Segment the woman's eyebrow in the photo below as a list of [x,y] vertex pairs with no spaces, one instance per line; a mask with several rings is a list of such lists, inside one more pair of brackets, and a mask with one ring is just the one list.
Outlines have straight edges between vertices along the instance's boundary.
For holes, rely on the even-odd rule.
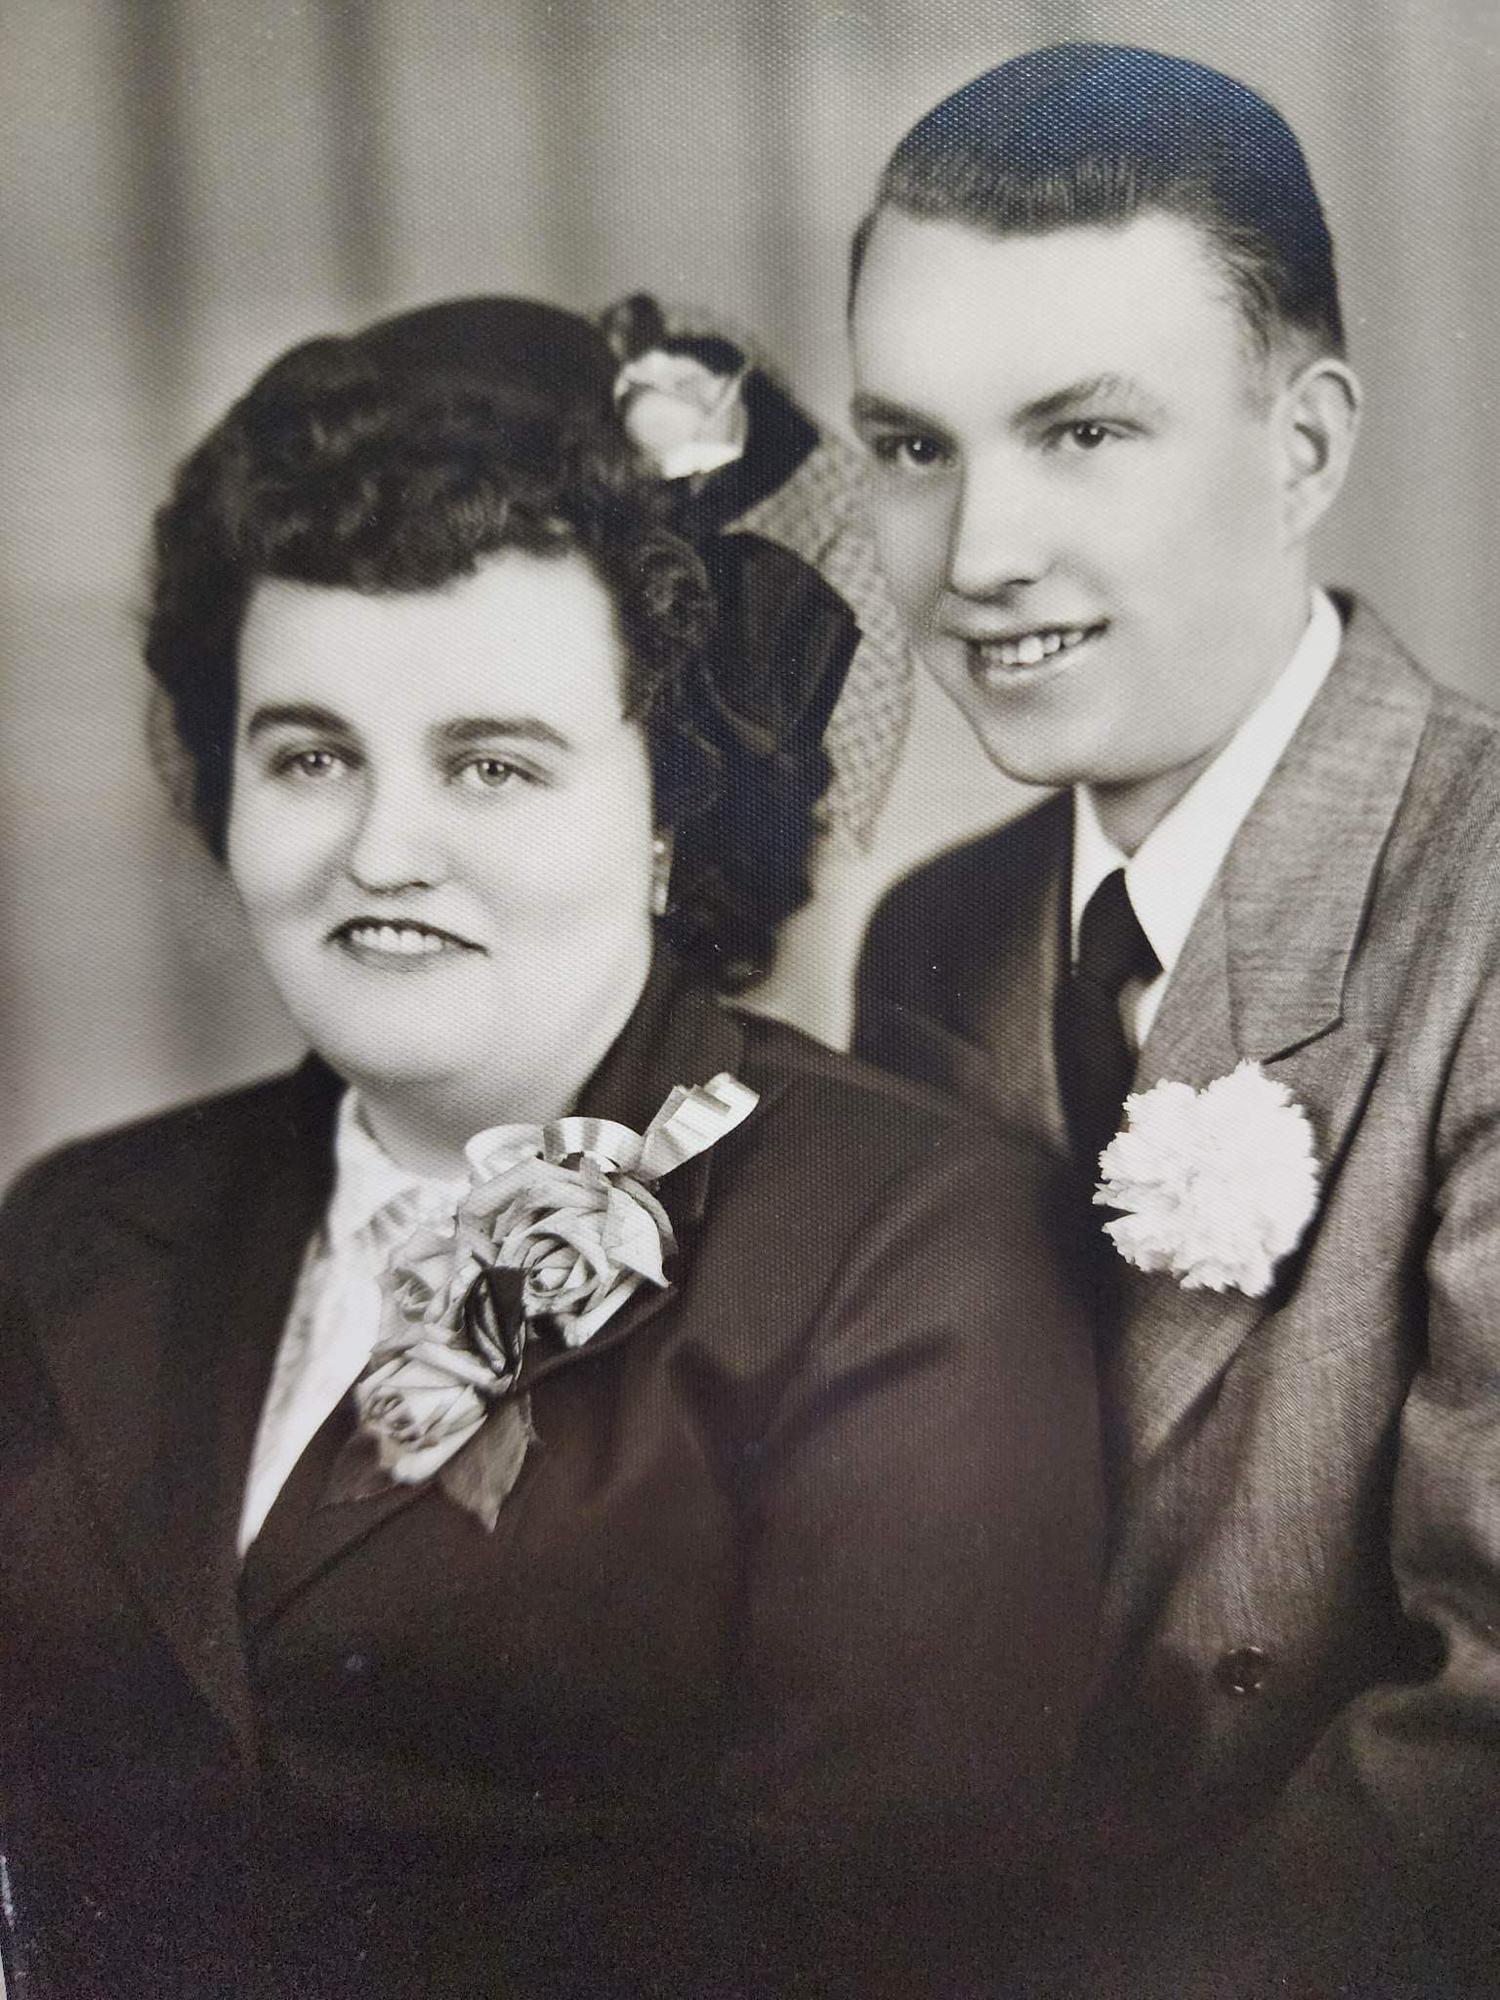
[[506,738],[539,744],[566,752],[574,747],[569,740],[546,722],[534,717],[481,717],[458,718],[445,723],[435,732],[443,742],[454,745],[465,745],[497,738]]
[[314,704],[266,704],[257,708],[249,719],[246,730],[247,741],[278,727],[307,729],[326,733],[350,734],[349,725],[343,717]]

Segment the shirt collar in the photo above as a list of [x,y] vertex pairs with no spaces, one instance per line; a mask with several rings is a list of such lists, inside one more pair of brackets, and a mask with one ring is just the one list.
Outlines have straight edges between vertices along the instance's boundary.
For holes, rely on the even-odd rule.
[[333,1141],[335,1180],[327,1217],[327,1235],[331,1248],[348,1243],[381,1209],[398,1196],[414,1196],[424,1216],[452,1215],[468,1186],[467,1178],[450,1180],[418,1175],[394,1161],[370,1131],[356,1090],[346,1089],[338,1104]]
[[1091,894],[1110,873],[1123,866],[1132,905],[1166,976],[1174,969],[1201,904],[1241,824],[1297,730],[1332,667],[1342,639],[1342,624],[1330,596],[1320,588],[1313,592],[1309,621],[1286,667],[1230,740],[1128,859],[1103,829],[1089,787],[1075,787],[1071,912],[1072,949],[1076,955],[1080,921]]

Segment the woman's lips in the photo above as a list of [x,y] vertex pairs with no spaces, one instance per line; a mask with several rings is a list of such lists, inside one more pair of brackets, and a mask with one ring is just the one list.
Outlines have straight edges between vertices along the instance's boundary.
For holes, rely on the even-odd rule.
[[419,922],[403,920],[354,919],[338,926],[330,935],[330,942],[360,963],[384,969],[403,971],[417,970],[442,959],[481,950],[479,946],[452,933]]

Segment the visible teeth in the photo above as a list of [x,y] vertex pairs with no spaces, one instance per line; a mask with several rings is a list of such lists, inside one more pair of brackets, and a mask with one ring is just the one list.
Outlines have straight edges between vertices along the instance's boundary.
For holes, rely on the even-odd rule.
[[351,927],[349,934],[352,939],[367,948],[407,955],[436,954],[443,949],[445,941],[433,933],[409,927],[384,924],[360,924]]
[[981,643],[980,651],[1003,669],[1036,665],[1082,643],[1087,634],[1084,628],[1042,628],[1017,638]]

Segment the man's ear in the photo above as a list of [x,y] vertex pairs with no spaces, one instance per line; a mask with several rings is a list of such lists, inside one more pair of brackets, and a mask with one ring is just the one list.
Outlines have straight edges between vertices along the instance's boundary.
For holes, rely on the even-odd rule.
[[1345,363],[1333,356],[1320,356],[1300,367],[1278,397],[1277,422],[1283,462],[1283,524],[1288,547],[1302,541],[1311,533],[1338,495],[1349,466],[1357,434],[1363,395],[1359,380]]

